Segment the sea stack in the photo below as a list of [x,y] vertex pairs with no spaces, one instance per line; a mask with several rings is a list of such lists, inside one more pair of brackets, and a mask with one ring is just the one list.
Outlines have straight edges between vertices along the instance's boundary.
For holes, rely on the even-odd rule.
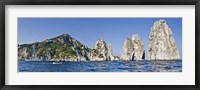
[[123,50],[121,55],[121,59],[124,60],[144,60],[145,56],[144,43],[141,38],[140,38],[138,34],[137,35],[133,35],[132,40],[131,38],[127,38],[124,43]]
[[113,55],[112,44],[110,42],[107,46],[108,51],[107,58],[108,56],[108,60],[115,60],[114,56]]
[[112,54],[112,45],[110,44],[107,46],[105,41],[103,41],[105,40],[101,38],[98,40],[97,41],[95,44],[94,48],[92,49],[91,56],[91,61],[100,61],[113,60],[114,58],[114,56]]
[[149,38],[148,55],[148,59],[151,60],[176,60],[180,59],[178,48],[176,46],[175,41],[173,37],[173,34],[171,29],[168,25],[166,21],[162,19],[161,19],[157,21],[156,21],[151,29],[150,35]]

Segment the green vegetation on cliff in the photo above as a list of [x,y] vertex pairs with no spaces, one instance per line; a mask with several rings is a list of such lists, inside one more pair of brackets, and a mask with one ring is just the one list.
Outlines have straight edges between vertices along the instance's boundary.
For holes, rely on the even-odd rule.
[[66,59],[76,57],[78,55],[82,55],[82,52],[89,52],[89,48],[88,48],[80,43],[80,42],[76,40],[67,34],[64,34],[57,37],[50,39],[48,39],[44,41],[30,44],[26,44],[18,45],[18,54],[19,58],[24,59],[36,58],[41,59]]

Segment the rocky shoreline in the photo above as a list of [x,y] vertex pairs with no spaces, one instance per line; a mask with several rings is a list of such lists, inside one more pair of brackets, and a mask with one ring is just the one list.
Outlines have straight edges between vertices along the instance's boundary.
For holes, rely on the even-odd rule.
[[[93,48],[89,48],[81,43],[79,41],[72,37],[68,34],[64,34],[54,38],[48,39],[41,42],[37,42],[30,44],[26,44],[18,45],[18,59],[29,60],[36,60],[57,61],[105,61],[122,60],[126,61],[135,60],[144,60],[145,58],[145,51],[144,46],[145,46],[143,41],[138,34],[135,34],[130,38],[125,39],[121,56],[114,56],[113,54],[112,45],[111,43],[107,44],[104,40],[103,38],[98,39],[95,44]],[[167,24],[166,20],[161,19],[153,23],[149,37],[148,54],[148,59],[151,60],[179,60],[180,58],[178,49],[176,46],[171,29]]]

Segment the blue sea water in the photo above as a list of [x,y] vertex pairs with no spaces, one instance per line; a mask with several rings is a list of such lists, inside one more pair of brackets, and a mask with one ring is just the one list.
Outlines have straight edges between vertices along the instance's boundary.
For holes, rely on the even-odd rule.
[[103,61],[85,62],[62,62],[62,64],[53,64],[53,62],[51,61],[30,61],[18,60],[18,72],[182,72],[182,60],[177,60],[159,61],[151,61],[147,60],[139,61]]

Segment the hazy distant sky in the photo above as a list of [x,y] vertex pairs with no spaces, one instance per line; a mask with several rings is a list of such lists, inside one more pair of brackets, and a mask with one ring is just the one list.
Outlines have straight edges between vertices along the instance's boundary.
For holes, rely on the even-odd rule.
[[118,56],[121,54],[123,45],[125,40],[127,37],[131,38],[133,34],[137,34],[141,37],[145,44],[145,57],[147,60],[148,52],[149,34],[152,26],[155,21],[160,19],[164,19],[172,30],[176,45],[179,50],[181,58],[182,58],[182,18],[18,18],[18,43],[20,44],[31,43],[41,41],[55,37],[62,34],[67,33],[70,35],[75,38],[83,44],[91,48],[94,47],[95,42],[100,38],[104,38],[105,42],[107,43],[111,43],[113,47],[113,54]]

